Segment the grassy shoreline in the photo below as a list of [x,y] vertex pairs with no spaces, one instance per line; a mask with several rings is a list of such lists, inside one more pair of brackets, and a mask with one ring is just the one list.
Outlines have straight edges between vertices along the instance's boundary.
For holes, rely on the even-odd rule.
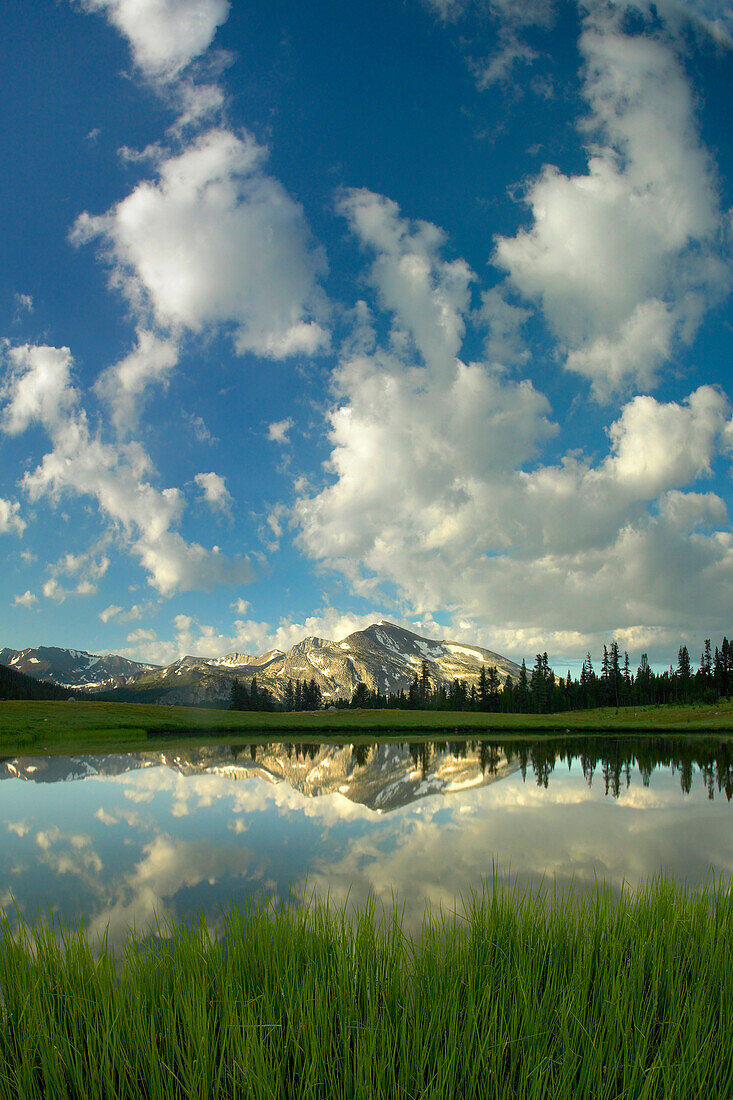
[[164,706],[94,702],[4,701],[0,703],[0,756],[84,753],[88,752],[140,751],[197,738],[234,742],[254,736],[287,738],[378,735],[382,737],[408,735],[412,738],[462,734],[500,734],[505,738],[513,735],[572,733],[718,733],[724,737],[733,736],[733,702],[710,705],[669,705],[567,712],[553,715],[491,714],[463,712],[354,710],[286,713],[253,713]]
[[257,903],[226,913],[217,937],[203,924],[166,926],[148,941],[129,938],[121,969],[103,943],[98,957],[79,929],[66,931],[61,939],[50,930],[0,927],[0,1099],[46,1097],[161,1097],[342,1098],[589,1098],[729,1099],[733,1091],[733,895],[718,882],[691,894],[660,879],[614,902],[602,888],[589,898],[533,897],[488,886],[459,913],[426,916],[419,936],[405,935],[398,916],[378,919],[373,902],[360,911],[331,909],[320,903],[276,909]]

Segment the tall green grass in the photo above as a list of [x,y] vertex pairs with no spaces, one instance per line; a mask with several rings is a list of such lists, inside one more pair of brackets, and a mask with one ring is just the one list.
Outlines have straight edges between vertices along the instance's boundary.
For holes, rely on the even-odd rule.
[[585,1098],[722,1098],[733,1097],[733,897],[720,883],[693,894],[658,879],[644,890],[615,902],[605,889],[578,899],[504,892],[495,882],[454,914],[426,915],[420,935],[406,936],[399,916],[379,918],[373,901],[358,913],[314,902],[277,909],[263,902],[227,911],[216,934],[204,924],[164,926],[155,938],[128,938],[123,960],[115,960],[105,943],[90,947],[81,928],[60,934],[58,928],[1,925],[0,1097],[7,1098],[292,1098]]

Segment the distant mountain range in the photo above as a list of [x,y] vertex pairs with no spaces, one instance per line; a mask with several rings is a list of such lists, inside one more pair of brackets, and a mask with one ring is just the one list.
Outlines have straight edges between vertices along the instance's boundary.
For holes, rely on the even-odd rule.
[[32,676],[69,688],[80,688],[122,701],[208,706],[228,705],[235,676],[248,683],[256,676],[259,687],[267,687],[278,700],[283,697],[288,680],[316,681],[325,699],[350,698],[358,682],[364,682],[369,689],[383,693],[407,690],[416,672],[420,673],[423,660],[427,662],[434,687],[459,679],[477,685],[481,669],[495,666],[501,681],[519,676],[519,666],[500,654],[478,646],[446,640],[434,641],[382,620],[337,642],[309,636],[286,651],[272,650],[257,656],[235,653],[216,658],[186,656],[165,667],[134,662],[115,655],[100,656],[80,651],[45,647],[15,651],[7,648],[0,651],[0,663]]
[[69,690],[58,686],[51,682],[37,679],[0,663],[0,700],[66,700],[69,696]]
[[322,744],[305,746],[303,752],[291,745],[273,744],[237,750],[219,746],[208,746],[173,755],[160,753],[117,754],[69,757],[28,757],[0,760],[0,779],[45,783],[75,781],[101,776],[114,776],[144,768],[163,766],[183,775],[216,774],[234,781],[258,778],[274,785],[283,781],[303,795],[314,797],[338,793],[377,812],[391,811],[428,795],[445,794],[484,786],[513,774],[521,768],[519,759],[509,762],[502,750],[468,744],[461,750],[448,746],[384,744],[368,746]]
[[18,651],[7,648],[0,650],[0,663],[33,678],[50,682],[66,688],[82,688],[89,691],[101,691],[118,687],[131,681],[136,677],[159,667],[151,664],[135,662],[116,655],[96,655],[76,650],[42,646]]

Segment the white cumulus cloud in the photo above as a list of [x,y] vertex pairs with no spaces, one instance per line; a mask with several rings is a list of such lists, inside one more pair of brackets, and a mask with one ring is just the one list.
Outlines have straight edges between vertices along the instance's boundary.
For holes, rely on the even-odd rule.
[[229,0],[83,0],[86,10],[103,12],[112,24],[127,38],[136,65],[149,77],[168,79],[174,77],[194,59],[207,50],[219,26],[225,22],[229,13]]
[[268,427],[268,439],[281,444],[287,444],[289,441],[289,434],[290,430],[293,426],[293,421],[290,417],[279,421],[270,423]]
[[424,221],[412,223],[402,217],[396,202],[365,189],[353,189],[342,195],[337,208],[346,218],[352,231],[362,245],[376,253],[369,274],[382,305],[392,312],[397,326],[394,335],[398,341],[407,333],[426,364],[440,366],[445,360],[458,354],[465,329],[464,315],[469,303],[470,285],[475,277],[464,260],[445,260],[441,254],[447,242],[445,234],[439,227]]
[[203,495],[202,499],[213,509],[226,512],[230,510],[233,500],[226,486],[226,478],[213,472],[203,472],[195,474],[194,481],[202,491]]
[[20,515],[20,507],[19,503],[0,498],[0,534],[9,533],[22,534],[26,526],[25,522]]
[[567,368],[587,377],[599,399],[632,386],[649,387],[677,341],[690,341],[706,309],[728,288],[728,268],[718,254],[722,220],[712,163],[698,136],[693,99],[684,70],[671,44],[661,37],[621,34],[616,28],[615,11],[604,17],[602,5],[588,20],[579,44],[584,60],[584,95],[591,111],[583,126],[587,137],[588,168],[585,174],[566,175],[550,164],[526,187],[525,200],[532,216],[531,224],[513,237],[497,237],[494,262],[507,271],[513,287],[540,306],[566,357]]
[[112,421],[120,433],[135,427],[140,409],[144,403],[148,389],[156,384],[165,386],[171,371],[177,363],[178,349],[175,340],[164,339],[145,329],[138,329],[136,345],[133,351],[117,363],[105,369],[98,378],[94,388],[98,396],[109,405]]
[[[451,260],[451,271],[464,271],[460,280],[445,280],[444,237],[431,227],[409,223],[391,203],[359,193],[356,217],[345,207],[359,241],[378,254],[368,270],[379,304],[392,315],[391,347],[345,355],[334,372],[326,485],[319,491],[301,489],[293,510],[300,545],[309,556],[345,574],[355,591],[367,596],[390,583],[417,615],[451,607],[457,633],[514,651],[544,636],[576,649],[612,628],[633,633],[644,622],[650,636],[665,637],[680,622],[725,629],[721,610],[733,585],[733,543],[725,504],[716,494],[696,490],[728,448],[729,404],[721,390],[704,384],[683,400],[663,402],[642,394],[628,401],[608,427],[608,452],[593,462],[579,452],[566,453],[557,464],[544,464],[537,458],[555,432],[546,398],[527,381],[514,381],[498,364],[464,363],[458,356],[468,312],[468,269]],[[503,291],[488,295],[475,319],[490,326],[496,349],[506,359],[522,360],[523,348],[516,334],[525,312],[512,313]]]
[[[150,460],[138,443],[111,445],[92,433],[77,390],[71,383],[72,358],[69,349],[27,345],[6,350],[7,370],[2,395],[7,401],[0,415],[0,428],[15,435],[36,421],[45,428],[53,446],[35,469],[26,472],[22,484],[32,502],[44,498],[56,501],[66,494],[94,497],[103,515],[149,574],[149,582],[160,594],[252,580],[252,569],[247,559],[229,559],[215,547],[211,550],[184,540],[174,528],[181,516],[185,502],[178,488],[155,489],[149,479],[153,471]],[[54,577],[44,587],[44,593],[57,599],[63,592]]]
[[156,324],[170,331],[190,330],[197,333],[215,324],[232,328],[236,350],[278,359],[298,353],[309,356],[329,346],[329,334],[320,322],[326,304],[317,282],[325,270],[325,258],[313,244],[303,212],[278,181],[262,170],[268,152],[248,135],[240,137],[226,129],[214,129],[200,135],[177,155],[159,155],[157,179],[140,182],[133,192],[103,216],[80,215],[71,238],[78,243],[98,237],[112,271],[112,282],[121,287],[142,317],[151,311]]

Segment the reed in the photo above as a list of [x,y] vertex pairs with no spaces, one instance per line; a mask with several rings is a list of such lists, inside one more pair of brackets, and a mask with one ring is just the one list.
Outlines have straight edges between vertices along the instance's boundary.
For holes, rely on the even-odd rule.
[[264,899],[224,913],[216,931],[204,923],[164,925],[146,939],[130,935],[119,960],[104,942],[91,946],[82,930],[0,922],[0,1098],[92,1098],[370,1098],[585,1098],[722,1098],[733,1096],[733,898],[729,888],[714,882],[694,894],[661,878],[615,901],[604,887],[578,897],[503,891],[495,880],[451,913],[426,914],[420,934],[407,936],[399,914],[380,918],[373,898],[360,912],[312,901],[278,908]]

